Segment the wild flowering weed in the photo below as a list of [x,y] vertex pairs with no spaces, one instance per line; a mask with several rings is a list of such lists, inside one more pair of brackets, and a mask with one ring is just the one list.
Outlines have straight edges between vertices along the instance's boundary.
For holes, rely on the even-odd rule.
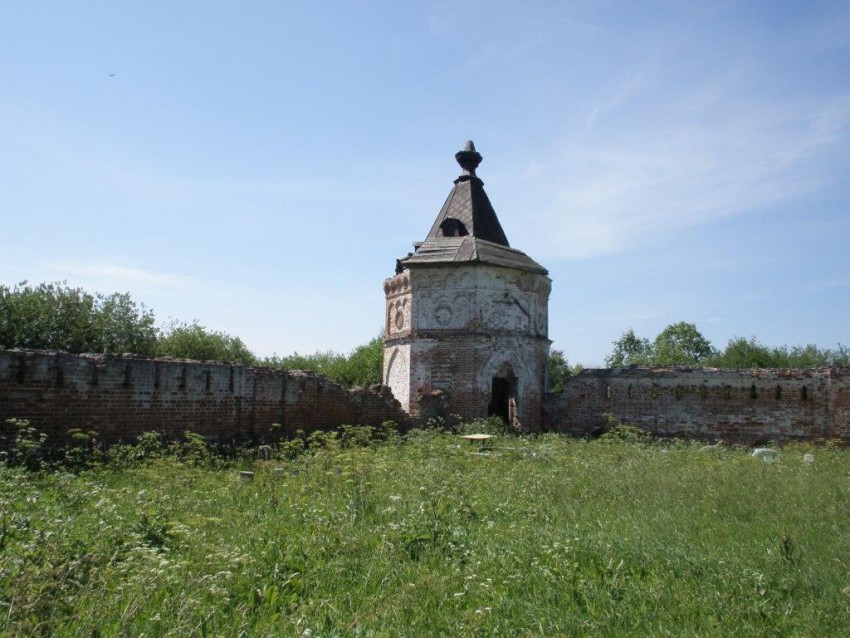
[[[148,442],[144,459],[119,468],[105,463],[79,472],[32,472],[0,466],[0,635],[151,635],[399,635],[841,635],[850,621],[846,593],[850,517],[845,515],[849,491],[846,450],[787,447],[776,464],[755,463],[745,450],[698,451],[700,447],[615,439],[583,443],[557,436],[499,437],[493,454],[481,457],[450,433],[414,432],[383,443],[353,444],[324,434],[300,452],[251,465],[256,478],[248,484],[237,477],[245,459],[199,463]],[[816,463],[805,462],[803,454],[816,454]]]
[[28,420],[11,418],[0,423],[0,464],[15,466],[23,466],[31,470],[37,470],[42,468],[48,451],[47,444],[47,435],[37,429]]

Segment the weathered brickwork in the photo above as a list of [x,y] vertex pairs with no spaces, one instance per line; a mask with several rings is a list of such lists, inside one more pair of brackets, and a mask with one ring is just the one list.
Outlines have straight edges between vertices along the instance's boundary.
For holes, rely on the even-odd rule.
[[[404,426],[411,422],[387,387],[349,390],[312,373],[286,372],[224,364],[134,357],[77,355],[31,351],[0,351],[0,418],[28,418],[54,442],[61,442],[72,427],[97,431],[105,442],[131,441],[143,431],[157,431],[173,436],[187,430],[218,439],[262,439],[269,436],[272,423],[282,424],[279,434],[290,435],[299,430],[331,429],[345,423],[375,425],[390,419]],[[658,435],[741,443],[826,439],[850,442],[850,369],[790,370],[731,370],[664,368],[586,370],[568,381],[563,394],[529,401],[536,393],[530,388],[520,407],[543,415],[544,429],[583,435],[597,432],[605,413]],[[440,346],[422,339],[407,351],[413,368],[430,368],[432,388],[446,393],[452,412],[467,418],[478,417],[492,399],[489,385],[472,381],[498,375],[504,354],[518,351],[524,345],[505,336],[472,338],[461,334],[457,343],[442,338]],[[518,379],[524,376],[522,363],[513,362]],[[545,359],[546,348],[540,343],[536,356]],[[481,369],[482,356],[488,352],[488,363]]]
[[673,436],[715,441],[753,443],[776,441],[832,439],[850,442],[850,369],[788,370],[740,370],[661,368],[614,369],[586,370],[568,381],[562,395],[548,395],[544,402],[544,424],[547,429],[583,435],[593,433],[601,427],[603,414],[610,413],[621,421],[661,436]]
[[343,424],[377,425],[391,419],[402,425],[407,424],[407,416],[387,388],[347,389],[320,376],[305,372],[290,372],[218,363],[122,356],[70,355],[63,352],[0,351],[0,420],[11,418],[29,419],[53,441],[61,441],[72,427],[97,431],[102,440],[109,443],[134,440],[143,431],[157,431],[172,436],[188,430],[217,439],[237,438],[259,440],[270,436],[272,423],[281,424],[276,434],[291,435],[297,430],[331,429]]
[[444,392],[448,412],[465,420],[484,417],[494,411],[494,378],[505,379],[512,384],[505,390],[514,403],[516,422],[526,429],[539,429],[545,372],[549,346],[547,306],[551,283],[545,275],[504,267],[476,264],[463,264],[450,267],[441,266],[412,268],[386,281],[384,287],[387,297],[387,316],[383,381],[415,419],[421,416],[420,399],[435,390]]

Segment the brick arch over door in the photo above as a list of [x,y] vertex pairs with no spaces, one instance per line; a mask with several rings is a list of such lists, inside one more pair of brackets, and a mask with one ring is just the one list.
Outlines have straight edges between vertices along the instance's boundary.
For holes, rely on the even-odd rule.
[[532,386],[533,376],[530,371],[527,364],[510,352],[495,352],[490,357],[482,369],[482,374],[479,380],[479,387],[483,390],[488,388],[493,377],[499,376],[501,370],[509,366],[517,378],[517,390],[520,394]]

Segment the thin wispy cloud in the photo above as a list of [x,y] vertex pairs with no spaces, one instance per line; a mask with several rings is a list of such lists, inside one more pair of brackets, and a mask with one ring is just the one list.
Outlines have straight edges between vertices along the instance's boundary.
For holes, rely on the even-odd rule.
[[591,109],[586,121],[586,125],[589,129],[594,127],[599,119],[606,113],[622,105],[650,85],[650,77],[653,72],[652,67],[655,64],[649,64],[645,67],[640,69],[629,77],[612,91],[610,95],[604,99],[601,103]]
[[686,122],[584,137],[581,144],[564,153],[553,152],[547,164],[528,173],[528,178],[552,185],[534,215],[536,226],[550,228],[539,248],[543,257],[572,259],[593,257],[629,249],[655,241],[680,229],[762,209],[813,190],[838,178],[820,163],[828,162],[831,151],[845,144],[850,116],[850,101],[846,95],[814,105],[808,104],[776,109],[768,107],[742,109],[721,120],[693,123]]
[[151,294],[179,297],[186,294],[196,294],[199,288],[209,286],[202,279],[193,276],[170,273],[115,263],[91,263],[79,261],[39,260],[34,264],[28,267],[25,278],[32,282],[48,281],[53,282],[66,281],[71,287],[81,287],[89,291],[107,294],[115,292],[130,292],[135,296],[142,298]]
[[785,161],[792,164],[797,161],[817,152],[819,147],[828,147],[840,144],[846,139],[848,130],[850,126],[850,94],[844,94],[829,101],[815,114],[809,122],[809,134],[801,142],[800,146],[791,150],[782,157]]
[[113,264],[92,264],[76,262],[41,260],[38,266],[45,271],[56,273],[58,278],[76,277],[81,278],[92,278],[102,280],[111,280],[131,287],[140,284],[153,284],[171,286],[183,286],[192,284],[197,280],[192,277],[159,272],[145,269]]
[[836,278],[819,282],[812,285],[811,288],[814,290],[824,290],[846,288],[850,288],[850,276],[840,278]]
[[621,34],[624,50],[634,55],[609,56],[609,76],[588,83],[590,90],[553,134],[553,142],[517,172],[530,229],[547,228],[546,234],[527,230],[517,238],[543,259],[585,259],[651,246],[687,228],[767,209],[822,190],[845,180],[840,161],[846,160],[850,125],[850,95],[846,83],[825,84],[818,92],[800,90],[807,69],[823,65],[812,52],[812,42],[842,50],[847,44],[830,36],[829,20],[813,21],[778,45],[770,26],[748,32],[731,28],[720,45],[699,24],[710,23],[731,10],[717,8],[717,15],[691,16],[693,30],[681,29],[681,21],[673,28],[662,19],[645,29]]

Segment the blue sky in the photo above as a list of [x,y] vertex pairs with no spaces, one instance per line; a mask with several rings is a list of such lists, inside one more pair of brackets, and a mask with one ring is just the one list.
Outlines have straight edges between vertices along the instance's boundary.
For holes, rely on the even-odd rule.
[[627,327],[650,338],[670,322],[691,321],[719,348],[734,336],[756,336],[768,345],[848,343],[850,308],[850,2],[342,2],[5,2],[0,7],[0,283],[58,281],[104,293],[126,291],[155,311],[159,320],[191,320],[242,337],[257,354],[348,350],[378,334],[383,318],[382,282],[415,241],[423,239],[459,171],[452,154],[471,138],[485,158],[479,172],[511,243],[551,270],[550,336],[571,361],[598,366]]

